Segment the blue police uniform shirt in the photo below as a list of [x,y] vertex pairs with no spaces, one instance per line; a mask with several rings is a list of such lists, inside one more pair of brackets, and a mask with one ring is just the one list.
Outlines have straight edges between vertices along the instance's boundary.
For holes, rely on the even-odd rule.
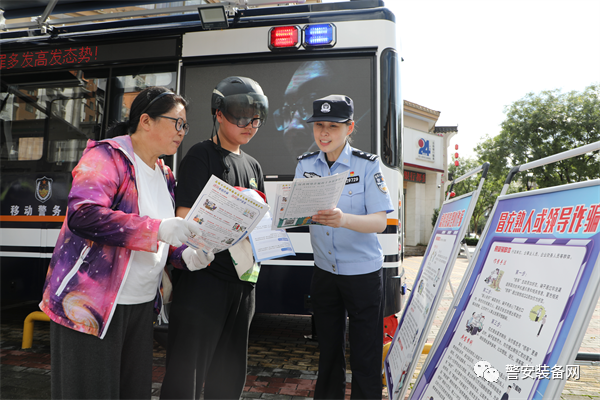
[[[347,142],[342,152],[330,169],[327,163],[325,153],[319,151],[298,157],[299,161],[296,170],[295,178],[307,178],[327,176],[349,171],[348,178],[337,207],[345,213],[360,215],[365,215],[383,211],[387,213],[393,211],[392,202],[380,168],[380,164],[377,156],[352,148]],[[380,269],[383,264],[383,252],[376,233],[362,233],[344,228],[334,228],[326,226],[312,225],[310,231],[315,263],[320,268],[336,275],[355,275],[371,273]]]

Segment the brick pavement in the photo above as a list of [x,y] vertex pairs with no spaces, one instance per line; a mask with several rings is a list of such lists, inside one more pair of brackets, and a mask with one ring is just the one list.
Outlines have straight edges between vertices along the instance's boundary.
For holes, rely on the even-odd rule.
[[[250,334],[247,380],[242,399],[273,399],[292,400],[312,398],[317,375],[318,344],[305,336],[312,334],[310,316],[258,314],[254,319]],[[23,318],[31,311],[37,310],[33,303],[26,312],[20,311],[21,315],[3,307],[0,337],[0,399],[20,399],[49,398],[50,380],[49,330],[47,323],[36,322],[32,349],[20,350]],[[580,381],[568,380],[560,399],[567,400],[600,399],[600,366],[589,367],[582,366]],[[600,353],[600,301],[581,345],[580,352]],[[153,371],[153,399],[158,399],[161,383],[164,376],[166,351],[155,341]],[[427,341],[433,343],[452,300],[452,293],[447,285]],[[404,263],[407,286],[411,289],[423,257],[407,257]],[[456,262],[450,281],[456,291],[467,267],[467,260],[462,255]],[[419,359],[415,373],[410,383],[411,388],[427,356],[422,355]],[[387,392],[384,388],[381,398],[387,398]],[[348,365],[348,379],[352,376]],[[351,392],[348,385],[347,396]]]

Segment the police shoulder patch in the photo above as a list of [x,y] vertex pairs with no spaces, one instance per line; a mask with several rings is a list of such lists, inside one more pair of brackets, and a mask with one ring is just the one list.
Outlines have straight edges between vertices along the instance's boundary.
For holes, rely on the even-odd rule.
[[313,152],[305,153],[297,157],[297,160],[300,160],[304,159],[309,158],[318,154],[319,152],[320,151],[317,151]]
[[355,156],[366,159],[370,161],[374,161],[378,159],[378,155],[373,154],[365,152],[358,150],[353,150],[352,153]]
[[374,175],[374,179],[378,187],[382,193],[386,194],[388,193],[388,189],[383,176],[380,172],[379,172]]

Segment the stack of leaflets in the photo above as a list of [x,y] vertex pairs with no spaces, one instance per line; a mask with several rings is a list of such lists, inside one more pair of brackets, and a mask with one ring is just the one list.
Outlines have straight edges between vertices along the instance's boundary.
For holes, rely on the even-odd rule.
[[266,203],[257,200],[239,191],[213,175],[205,186],[187,215],[185,219],[196,222],[200,226],[201,236],[189,238],[185,243],[190,247],[207,252],[211,251],[216,254],[233,246],[248,236],[263,218],[270,208]]
[[317,214],[321,210],[327,210],[335,208],[339,200],[348,176],[348,171],[325,177],[316,177],[308,179],[294,179],[292,183],[287,183],[279,184],[276,190],[276,198],[274,210],[274,216],[271,229],[286,229],[306,225],[317,224],[312,220],[312,216]]
[[292,244],[287,232],[283,229],[272,229],[272,219],[269,211],[250,235],[250,240],[255,260],[258,262],[289,256],[296,256]]

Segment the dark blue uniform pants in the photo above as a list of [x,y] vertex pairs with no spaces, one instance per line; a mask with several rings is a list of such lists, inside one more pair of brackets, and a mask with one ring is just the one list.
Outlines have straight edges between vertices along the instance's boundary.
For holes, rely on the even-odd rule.
[[383,339],[382,269],[368,274],[348,276],[332,274],[314,266],[311,288],[311,295],[316,331],[318,336],[320,353],[318,376],[314,399],[344,399],[346,382],[346,363],[345,359],[346,337],[346,322],[349,317],[350,363],[352,372],[351,399],[382,399],[382,380],[381,371]]

